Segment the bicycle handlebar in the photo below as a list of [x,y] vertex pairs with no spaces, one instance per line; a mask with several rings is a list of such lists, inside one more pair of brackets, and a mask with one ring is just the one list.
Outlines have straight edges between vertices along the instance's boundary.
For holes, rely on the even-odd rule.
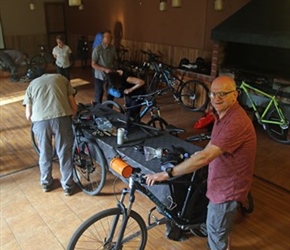
[[146,51],[142,49],[139,50],[144,54],[148,55],[150,59],[156,59],[161,57],[161,55],[158,55],[149,50],[147,51]]
[[[142,171],[141,168],[135,168],[128,164],[120,158],[116,157],[112,159],[110,163],[110,167],[118,174],[123,177],[128,178],[131,176],[134,176],[134,180],[139,182],[141,184],[146,184],[146,180],[145,175]],[[154,185],[176,184],[193,185],[194,185],[191,181],[187,181],[181,180],[182,181],[176,180],[179,176],[177,176],[167,180],[154,182]]]

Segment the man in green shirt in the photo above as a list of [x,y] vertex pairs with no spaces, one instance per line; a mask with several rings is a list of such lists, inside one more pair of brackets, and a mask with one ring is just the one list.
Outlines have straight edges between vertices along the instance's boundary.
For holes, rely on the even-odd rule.
[[72,117],[77,113],[77,105],[73,96],[74,90],[67,78],[59,74],[45,74],[40,77],[33,80],[29,85],[26,91],[23,103],[26,107],[26,118],[32,121],[33,131],[37,140],[40,153],[39,157],[40,175],[40,182],[45,193],[51,190],[53,182],[52,171],[52,159],[53,151],[52,140],[54,137],[54,146],[59,159],[61,178],[61,184],[65,195],[71,195],[74,186],[72,173],[73,169],[72,150],[73,144]]

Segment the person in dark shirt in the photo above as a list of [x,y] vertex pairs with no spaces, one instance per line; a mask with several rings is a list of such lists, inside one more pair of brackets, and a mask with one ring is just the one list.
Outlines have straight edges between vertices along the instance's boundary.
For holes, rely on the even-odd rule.
[[139,104],[139,100],[138,100],[131,98],[131,96],[136,95],[141,95],[146,93],[146,91],[144,85],[145,83],[143,79],[137,78],[134,74],[134,73],[124,70],[117,70],[117,71],[109,73],[108,72],[107,78],[108,76],[108,90],[109,94],[114,96],[115,97],[119,98],[123,96],[124,96],[126,109],[127,109],[127,115],[132,118],[135,119],[135,117],[139,114],[141,107],[142,106],[131,108],[134,106]]

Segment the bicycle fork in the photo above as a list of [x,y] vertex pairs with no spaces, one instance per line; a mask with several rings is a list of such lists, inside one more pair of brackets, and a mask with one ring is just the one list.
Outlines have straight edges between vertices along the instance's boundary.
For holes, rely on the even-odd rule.
[[150,111],[150,115],[151,119],[155,117],[161,117],[161,115],[160,108],[158,107],[153,107]]
[[[130,185],[131,179],[129,179],[129,186],[132,186],[129,191],[127,188],[123,189],[121,197],[117,205],[121,210],[121,213],[115,216],[113,220],[111,229],[108,237],[106,240],[106,244],[105,242],[104,246],[114,243],[112,241],[114,237],[117,226],[118,225],[120,216],[123,216],[117,239],[112,249],[117,250],[122,249],[122,244],[125,242],[129,241],[133,238],[138,236],[140,234],[134,234],[129,237],[124,239],[124,234],[128,221],[130,217],[130,214],[135,197],[134,192],[135,194],[135,187],[133,187],[133,183],[131,184]],[[130,198],[128,207],[126,208],[123,202],[124,202],[125,197],[128,193],[130,194]]]

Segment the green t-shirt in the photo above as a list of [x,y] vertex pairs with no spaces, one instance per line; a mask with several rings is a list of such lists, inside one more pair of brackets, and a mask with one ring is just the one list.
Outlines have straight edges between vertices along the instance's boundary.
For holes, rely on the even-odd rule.
[[30,104],[32,105],[32,116],[31,118],[32,122],[46,120],[66,116],[72,115],[72,110],[69,101],[68,96],[73,95],[74,91],[70,83],[66,78],[59,74],[45,74],[40,77],[33,80],[29,85],[26,91],[23,103],[23,105]]

